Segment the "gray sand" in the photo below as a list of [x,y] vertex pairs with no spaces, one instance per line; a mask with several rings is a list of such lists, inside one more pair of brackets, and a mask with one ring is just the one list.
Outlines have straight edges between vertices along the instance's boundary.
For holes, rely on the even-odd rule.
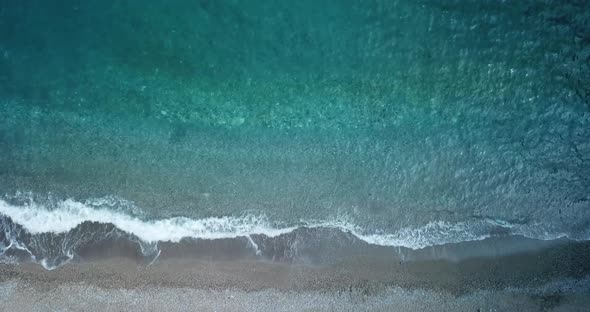
[[161,259],[146,267],[129,258],[111,258],[66,265],[50,272],[35,264],[0,264],[0,311],[160,311],[164,310],[179,311],[193,310],[200,311],[446,311],[584,311],[590,307],[590,254],[589,243],[569,243],[537,251],[501,256],[466,259],[458,262],[443,260],[429,260],[392,262],[390,258],[376,256],[352,257],[330,265],[312,265],[280,263],[251,260],[210,261],[179,257]]
[[446,293],[427,290],[410,290],[399,288],[390,288],[376,295],[366,295],[359,291],[347,292],[321,292],[317,291],[299,292],[286,292],[270,289],[250,292],[235,289],[221,290],[213,290],[148,286],[140,288],[102,288],[81,282],[64,284],[50,290],[39,291],[25,282],[0,283],[0,294],[5,298],[0,305],[0,309],[20,311],[86,311],[90,310],[111,311],[295,311],[477,311],[538,311],[542,310],[563,311],[584,311],[590,304],[590,297],[586,294],[573,294],[565,296],[530,296],[525,293],[506,291],[493,292],[483,291],[457,297]]

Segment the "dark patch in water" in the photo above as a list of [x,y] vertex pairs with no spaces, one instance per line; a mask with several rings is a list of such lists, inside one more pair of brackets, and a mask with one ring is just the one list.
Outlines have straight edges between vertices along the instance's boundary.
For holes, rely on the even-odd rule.
[[559,293],[554,293],[556,294],[536,295],[532,295],[531,297],[536,300],[540,301],[540,305],[541,311],[548,311],[552,310],[560,305],[563,301],[563,295]]
[[178,143],[182,141],[186,138],[187,134],[188,131],[186,126],[181,124],[177,124],[173,126],[170,134],[169,143],[173,144]]

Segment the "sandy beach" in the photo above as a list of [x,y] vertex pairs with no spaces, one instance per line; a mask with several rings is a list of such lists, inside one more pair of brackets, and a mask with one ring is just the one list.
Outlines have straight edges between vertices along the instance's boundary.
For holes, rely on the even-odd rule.
[[[514,253],[493,257],[486,256],[467,258],[457,261],[438,259],[427,260],[393,261],[393,257],[377,253],[347,257],[327,265],[314,265],[249,259],[209,260],[176,254],[165,255],[165,249],[160,259],[148,266],[129,256],[103,257],[79,263],[67,264],[54,270],[47,270],[36,264],[4,264],[0,266],[0,309],[7,310],[17,307],[24,310],[37,311],[55,310],[66,311],[98,310],[117,311],[199,310],[204,311],[243,311],[252,310],[275,311],[393,311],[434,311],[447,310],[478,311],[507,311],[517,308],[522,311],[559,311],[584,310],[590,303],[590,279],[590,242],[564,242],[540,250]],[[462,246],[453,246],[457,251]]]

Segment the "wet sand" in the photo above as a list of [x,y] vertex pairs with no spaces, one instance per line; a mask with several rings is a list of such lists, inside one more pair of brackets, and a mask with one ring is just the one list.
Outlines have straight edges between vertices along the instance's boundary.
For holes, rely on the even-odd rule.
[[[51,271],[32,263],[0,265],[0,310],[42,311],[55,310],[79,311],[84,310],[132,311],[159,310],[243,311],[250,310],[283,311],[380,311],[403,310],[435,311],[446,310],[477,311],[509,310],[534,311],[546,310],[565,311],[577,310],[582,311],[590,305],[590,242],[563,242],[539,249],[496,256],[478,256],[455,261],[444,259],[399,260],[377,253],[344,257],[329,264],[318,265],[250,259],[220,260],[209,260],[176,254],[162,257],[148,267],[132,257],[103,257],[79,263],[68,264]],[[472,248],[474,243],[461,243],[453,249]]]

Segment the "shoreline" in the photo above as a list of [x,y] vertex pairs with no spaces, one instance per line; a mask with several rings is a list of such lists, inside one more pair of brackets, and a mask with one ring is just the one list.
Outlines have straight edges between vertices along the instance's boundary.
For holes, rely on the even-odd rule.
[[[404,310],[436,311],[441,309],[471,311],[506,310],[518,306],[524,311],[533,311],[559,309],[571,310],[582,309],[590,304],[590,242],[564,242],[544,248],[497,256],[481,256],[455,261],[441,259],[396,261],[389,255],[374,253],[345,257],[333,263],[320,265],[249,259],[218,260],[175,254],[159,258],[151,265],[140,264],[134,257],[110,256],[78,263],[69,263],[51,271],[33,263],[0,264],[0,310],[8,310],[18,306],[24,310],[46,310],[59,307],[74,311],[96,308],[95,304],[100,304],[101,310],[115,311],[126,310],[135,311],[164,309],[178,311],[189,310],[224,311],[260,310],[265,311],[379,311]],[[454,247],[472,248],[473,244],[463,244]]]
[[[480,242],[467,242],[414,251],[406,250],[404,260],[392,249],[368,246],[357,253],[341,254],[339,258],[320,264],[303,261],[273,261],[269,259],[252,257],[245,254],[224,254],[236,244],[229,242],[226,246],[213,244],[191,250],[182,246],[162,246],[161,255],[149,266],[139,255],[131,253],[120,254],[114,249],[83,261],[65,264],[53,270],[47,270],[38,264],[28,262],[16,264],[0,264],[0,282],[19,280],[39,285],[43,284],[58,285],[82,281],[99,287],[134,288],[148,285],[181,288],[207,289],[212,287],[218,289],[235,288],[247,291],[269,289],[276,289],[288,291],[311,290],[336,291],[343,287],[369,286],[375,289],[397,286],[410,289],[434,289],[455,294],[468,293],[474,290],[495,290],[510,287],[538,287],[544,284],[566,279],[579,279],[590,276],[590,242],[560,241],[546,242],[542,245],[516,252],[498,252],[493,256],[482,255],[476,248],[491,250],[490,246],[505,246],[507,239],[488,239]],[[452,255],[459,255],[469,252],[472,256],[453,261]],[[521,238],[515,238],[521,243],[533,243]],[[200,284],[204,280],[209,281],[207,285]],[[441,257],[444,250],[447,258]]]

